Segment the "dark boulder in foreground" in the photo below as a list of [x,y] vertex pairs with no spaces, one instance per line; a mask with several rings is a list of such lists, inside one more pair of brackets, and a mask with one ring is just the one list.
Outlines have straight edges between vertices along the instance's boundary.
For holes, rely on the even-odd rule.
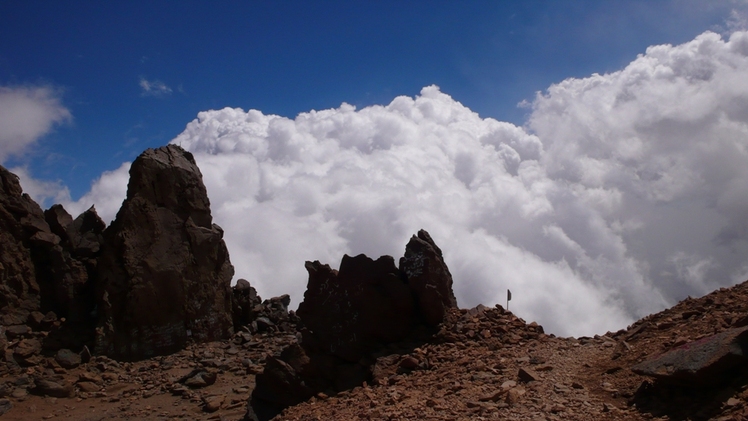
[[633,366],[631,370],[638,374],[648,376],[669,384],[679,384],[692,387],[709,387],[720,383],[729,378],[737,370],[742,370],[748,361],[748,327],[733,329],[692,342],[680,346],[656,357]]
[[247,419],[269,419],[284,408],[301,402],[319,392],[332,393],[353,388],[371,379],[372,363],[377,360],[375,354],[389,345],[415,340],[419,334],[434,328],[443,321],[448,308],[457,307],[452,288],[452,278],[439,249],[426,231],[422,230],[410,239],[399,269],[390,255],[374,260],[362,254],[354,257],[344,256],[337,271],[319,262],[306,262],[309,279],[307,288],[297,313],[300,321],[302,337],[301,343],[287,348],[277,357],[268,357],[265,370],[257,376],[255,389],[248,408]]
[[104,246],[98,262],[98,305],[99,321],[96,330],[96,352],[118,359],[134,360],[181,350],[190,336],[197,341],[208,341],[226,338],[232,333],[231,292],[230,282],[234,272],[223,238],[223,230],[212,222],[209,202],[201,174],[192,155],[175,144],[155,149],[147,149],[131,165],[127,196],[112,225],[104,231]]

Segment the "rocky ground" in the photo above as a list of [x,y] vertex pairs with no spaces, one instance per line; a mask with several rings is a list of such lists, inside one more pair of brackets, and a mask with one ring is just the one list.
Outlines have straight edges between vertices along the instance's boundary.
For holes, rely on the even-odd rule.
[[[307,402],[285,409],[276,419],[287,420],[469,420],[494,419],[521,420],[637,420],[641,419],[748,420],[748,377],[736,370],[725,383],[701,389],[675,384],[663,385],[633,372],[630,367],[664,352],[748,324],[748,283],[695,299],[687,299],[672,308],[640,320],[627,329],[589,338],[560,338],[543,333],[542,328],[498,307],[450,310],[438,333],[423,343],[394,343],[378,353],[371,380],[349,391],[330,395],[319,393]],[[124,419],[164,420],[173,419],[242,420],[256,375],[262,371],[264,359],[298,339],[293,332],[270,331],[253,335],[243,332],[226,341],[191,345],[176,354],[131,363],[119,362],[98,355],[77,366],[63,356],[39,356],[37,363],[24,367],[7,362],[0,373],[0,411],[5,411],[2,419],[19,420],[58,419],[93,420]],[[22,341],[45,335],[45,331],[24,333],[13,338],[8,348],[17,352]]]
[[137,362],[118,362],[102,356],[93,356],[89,362],[78,365],[53,357],[45,357],[38,365],[22,367],[9,364],[0,371],[0,392],[5,400],[0,407],[13,406],[1,418],[12,420],[66,419],[92,421],[118,419],[165,420],[169,419],[208,420],[235,420],[243,418],[250,393],[254,385],[254,375],[262,371],[261,365],[267,353],[274,353],[296,339],[294,334],[279,333],[257,334],[248,341],[241,335],[236,335],[232,340],[191,345],[178,353]]
[[699,299],[688,299],[670,309],[640,320],[628,329],[591,338],[559,338],[538,333],[537,328],[500,309],[454,311],[438,336],[445,342],[427,344],[399,358],[410,367],[418,363],[412,371],[403,369],[376,382],[333,397],[319,396],[306,403],[287,409],[280,418],[286,420],[408,419],[429,420],[468,420],[495,419],[518,420],[637,420],[641,419],[684,420],[748,420],[748,378],[739,371],[732,372],[726,382],[716,386],[700,387],[701,378],[695,377],[690,385],[660,384],[632,372],[630,367],[673,348],[706,339],[712,335],[747,324],[748,283],[728,289],[722,289]]

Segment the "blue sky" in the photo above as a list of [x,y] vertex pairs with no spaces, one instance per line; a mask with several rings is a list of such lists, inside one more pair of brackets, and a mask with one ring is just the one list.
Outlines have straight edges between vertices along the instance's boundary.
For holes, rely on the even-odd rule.
[[263,297],[291,294],[293,308],[302,298],[306,283],[304,260],[318,260],[336,267],[343,253],[400,256],[409,236],[425,228],[444,252],[460,307],[504,303],[506,289],[513,290],[512,310],[527,320],[536,320],[555,334],[589,335],[617,329],[683,299],[748,280],[748,2],[742,0],[399,2],[390,1],[302,2],[90,1],[0,1],[0,163],[18,173],[24,190],[47,206],[58,200],[74,215],[93,205],[106,222],[113,220],[126,192],[129,163],[145,149],[176,142],[194,154],[209,194],[214,221],[222,226],[237,278],[246,278]]
[[[707,1],[638,1],[616,2],[581,1],[367,2],[239,2],[174,1],[118,2],[83,1],[79,2],[11,1],[0,2],[0,86],[49,85],[56,89],[73,118],[41,139],[33,148],[7,162],[5,166],[26,165],[37,178],[63,181],[75,198],[83,194],[103,170],[112,170],[149,147],[163,145],[180,133],[199,111],[229,106],[292,117],[307,110],[333,108],[345,102],[358,106],[389,103],[396,95],[413,95],[432,83],[481,115],[522,125],[528,110],[516,106],[561,79],[617,70],[653,44],[685,42],[707,29],[723,28],[735,3]],[[146,94],[140,82],[163,85]]]

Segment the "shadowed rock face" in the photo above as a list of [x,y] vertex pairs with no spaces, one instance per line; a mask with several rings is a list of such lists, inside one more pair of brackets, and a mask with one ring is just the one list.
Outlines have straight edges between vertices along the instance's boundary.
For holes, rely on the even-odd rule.
[[414,312],[412,295],[401,273],[390,256],[383,256],[375,261],[362,254],[355,257],[344,256],[340,265],[340,271],[335,271],[319,262],[307,262],[306,267],[309,273],[309,280],[307,290],[297,312],[304,325],[304,342],[306,347],[315,348],[348,361],[355,362],[379,344],[392,342],[403,339],[412,329]]
[[94,287],[97,258],[102,240],[102,233],[105,226],[92,207],[74,220],[60,205],[56,205],[44,212],[28,195],[23,194],[17,177],[0,166],[0,317],[0,323],[20,329],[23,324],[28,324],[37,330],[42,315],[51,311],[50,320],[57,320],[58,316],[66,318],[61,330],[58,322],[54,332],[50,332],[43,341],[45,347],[54,350],[61,347],[78,348],[92,343],[94,322],[93,312],[95,304]]
[[192,155],[175,144],[147,150],[136,159],[131,168],[127,196],[113,224],[104,231],[104,246],[98,264],[98,302],[99,322],[96,331],[96,351],[118,359],[133,360],[174,352],[182,348],[190,335],[197,341],[208,341],[228,337],[232,330],[230,282],[234,272],[224,241],[222,229],[212,222],[208,198],[201,174]]
[[309,279],[306,293],[297,313],[304,327],[304,348],[314,352],[324,352],[354,363],[380,345],[400,341],[407,337],[415,325],[421,323],[433,328],[441,322],[448,308],[457,306],[452,289],[452,277],[442,257],[442,253],[426,231],[420,230],[407,244],[405,254],[400,260],[400,268],[396,267],[392,256],[384,256],[374,260],[362,254],[354,257],[344,255],[338,272],[317,261],[306,263]]
[[405,255],[400,260],[400,268],[405,274],[409,285],[416,297],[418,311],[426,324],[430,326],[435,326],[441,323],[448,308],[457,308],[456,299],[452,290],[453,280],[448,268],[442,257],[442,252],[425,230],[420,230],[417,234],[412,237],[406,247]]
[[26,313],[17,315],[18,320],[5,320],[3,324],[25,323],[25,316],[30,311],[38,309],[40,302],[40,288],[37,280],[32,247],[43,247],[44,243],[54,244],[60,240],[51,232],[45,220],[41,209],[28,195],[23,193],[17,176],[0,165],[0,313],[11,317],[10,313]]
[[60,238],[60,243],[49,248],[46,258],[45,271],[52,284],[49,308],[59,316],[73,322],[87,322],[92,320],[91,313],[95,308],[94,286],[96,274],[97,258],[100,252],[105,225],[96,212],[93,206],[74,220],[61,205],[56,204],[44,212],[45,219],[50,226],[52,232]]
[[307,290],[297,312],[302,328],[302,345],[289,347],[278,357],[269,358],[265,370],[257,376],[257,383],[248,411],[248,418],[269,419],[286,407],[303,401],[320,391],[339,391],[349,389],[371,379],[371,363],[376,360],[374,353],[390,344],[416,339],[419,332],[432,330],[443,321],[448,309],[457,306],[452,289],[452,278],[439,249],[426,231],[422,230],[410,239],[398,269],[392,256],[383,256],[374,260],[362,254],[354,257],[344,255],[339,271],[317,261],[305,263],[309,276]]

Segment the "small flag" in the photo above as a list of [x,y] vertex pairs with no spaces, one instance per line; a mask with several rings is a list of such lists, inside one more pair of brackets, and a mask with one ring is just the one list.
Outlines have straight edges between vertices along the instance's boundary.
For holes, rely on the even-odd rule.
[[508,288],[507,293],[507,301],[510,301],[512,299],[512,295],[510,290]]

